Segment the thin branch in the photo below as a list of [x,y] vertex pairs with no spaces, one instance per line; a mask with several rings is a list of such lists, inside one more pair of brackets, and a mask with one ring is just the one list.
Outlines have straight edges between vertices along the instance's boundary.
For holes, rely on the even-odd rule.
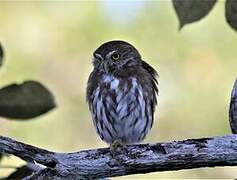
[[231,95],[231,99],[230,103],[229,114],[230,128],[231,126],[232,133],[237,134],[237,78],[236,80],[233,87]]
[[227,135],[227,136],[208,138],[192,139],[181,141],[175,141],[166,143],[148,144],[130,145],[125,149],[118,151],[112,151],[108,148],[89,150],[72,153],[58,153],[52,152],[39,148],[16,141],[12,139],[0,136],[0,152],[12,154],[27,161],[35,161],[46,166],[46,168],[37,172],[26,179],[42,179],[46,178],[55,179],[62,179],[69,178],[73,179],[77,178],[101,178],[126,175],[131,174],[146,173],[158,171],[165,171],[187,169],[204,167],[225,166],[233,166],[237,165],[237,135]]

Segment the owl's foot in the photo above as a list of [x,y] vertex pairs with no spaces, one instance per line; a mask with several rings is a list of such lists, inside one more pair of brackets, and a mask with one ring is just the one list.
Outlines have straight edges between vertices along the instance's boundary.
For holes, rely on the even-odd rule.
[[122,143],[122,141],[120,140],[115,140],[110,146],[110,151],[113,158],[117,159],[120,153],[121,154],[127,153],[127,151],[126,144]]
[[110,149],[113,150],[122,149],[126,147],[126,143],[125,145],[121,140],[117,139],[119,140],[115,140],[110,146]]

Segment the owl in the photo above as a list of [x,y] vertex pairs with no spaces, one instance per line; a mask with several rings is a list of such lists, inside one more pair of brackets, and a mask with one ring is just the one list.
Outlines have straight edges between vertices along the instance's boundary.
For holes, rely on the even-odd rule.
[[157,73],[149,64],[142,60],[142,58],[137,49],[132,45],[124,41],[116,40],[114,41],[110,41],[103,44],[94,51],[93,56],[93,64],[94,68],[89,77],[87,85],[87,100],[95,128],[101,139],[111,145],[115,142],[120,142],[125,145],[137,143],[143,140],[153,125],[154,113],[157,102],[157,98],[156,97],[158,93]]

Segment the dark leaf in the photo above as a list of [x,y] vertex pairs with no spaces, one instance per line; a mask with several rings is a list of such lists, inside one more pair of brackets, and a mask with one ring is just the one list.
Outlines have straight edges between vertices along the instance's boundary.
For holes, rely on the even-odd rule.
[[234,29],[237,30],[237,1],[235,0],[226,0],[225,11],[225,15],[227,23]]
[[28,167],[25,165],[21,167],[16,169],[16,171],[15,171],[7,177],[4,179],[22,179],[26,177],[31,175],[34,171],[33,171]]
[[3,49],[0,43],[0,67],[2,65],[4,54]]
[[172,0],[174,8],[178,17],[179,21],[179,29],[180,29],[185,25],[199,20],[206,16],[210,11],[212,9],[216,2],[216,0]]
[[38,116],[47,112],[52,109],[56,106],[55,103],[53,95],[41,84],[39,82],[31,81],[27,81],[22,84],[18,85],[19,84],[13,84],[8,86],[1,89],[0,90],[0,116],[7,117],[7,118],[24,119],[32,118]]
[[237,134],[237,78],[236,80],[232,90],[230,104],[229,112],[229,116],[230,126],[233,134]]
[[10,155],[3,152],[0,152],[0,163],[1,161],[4,157],[8,157]]

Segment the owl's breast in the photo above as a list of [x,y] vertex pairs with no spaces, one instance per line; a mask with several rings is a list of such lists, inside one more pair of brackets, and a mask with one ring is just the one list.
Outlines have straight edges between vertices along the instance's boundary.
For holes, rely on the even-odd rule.
[[91,104],[91,108],[93,116],[94,122],[97,128],[97,132],[104,137],[100,137],[108,142],[112,141],[115,139],[122,139],[127,142],[136,142],[144,137],[147,132],[151,127],[152,123],[152,113],[150,105],[149,99],[146,98],[146,94],[141,86],[135,77],[130,77],[127,79],[120,79],[113,76],[107,75],[101,76],[101,78],[96,89],[94,90],[93,95],[93,100]]
[[[133,77],[129,77],[128,79],[120,79],[110,75],[103,75],[100,84],[97,89],[98,90],[100,94],[100,98],[102,101],[102,103],[106,109],[109,113],[112,119],[119,121],[121,121],[128,117],[131,113],[134,115],[138,116],[138,114],[142,117],[144,117],[145,109],[145,102],[147,98],[146,97],[148,94],[143,90],[142,86],[138,83],[137,79]],[[140,109],[135,109],[138,108]]]

